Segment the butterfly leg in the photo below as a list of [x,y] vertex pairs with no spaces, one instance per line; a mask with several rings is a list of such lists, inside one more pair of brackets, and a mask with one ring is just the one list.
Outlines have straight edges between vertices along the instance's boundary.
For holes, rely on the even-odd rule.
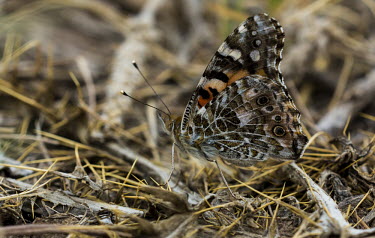
[[218,160],[214,160],[215,164],[216,162],[217,167],[219,170],[222,178],[226,186],[232,197],[234,197],[236,200],[237,198],[233,193],[228,184],[220,167],[217,161]]
[[175,168],[175,163],[174,159],[175,151],[175,143],[173,143],[172,146],[172,151],[171,164],[171,168],[170,172],[168,176],[168,178],[165,183],[160,185],[160,186],[164,186],[170,182],[168,181],[170,181]]

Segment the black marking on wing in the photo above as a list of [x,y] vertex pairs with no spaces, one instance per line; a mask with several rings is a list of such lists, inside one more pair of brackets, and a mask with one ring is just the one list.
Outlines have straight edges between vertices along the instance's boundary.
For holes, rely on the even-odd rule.
[[209,89],[211,92],[214,98],[215,97],[219,94],[219,93],[217,89],[209,87]]
[[198,93],[202,98],[207,99],[211,96],[210,95],[208,91],[202,88],[200,88]]
[[227,75],[224,73],[220,71],[209,71],[202,75],[208,79],[216,79],[220,80],[225,83],[228,83],[229,79]]

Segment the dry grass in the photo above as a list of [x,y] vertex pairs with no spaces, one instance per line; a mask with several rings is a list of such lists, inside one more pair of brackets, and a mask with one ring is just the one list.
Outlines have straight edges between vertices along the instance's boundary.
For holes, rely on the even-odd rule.
[[[37,1],[14,0],[1,2],[0,24],[2,57],[0,64],[0,223],[0,234],[6,236],[19,235],[109,237],[315,237],[334,235],[345,237],[364,237],[375,235],[374,147],[375,139],[375,4],[373,0],[237,1],[204,1],[192,0],[170,1],[41,0]],[[233,199],[228,193],[214,164],[181,155],[171,182],[166,186],[161,186],[168,176],[171,156],[171,139],[163,133],[155,110],[141,105],[120,95],[121,88],[140,100],[163,107],[130,63],[135,60],[174,113],[181,114],[208,61],[226,35],[247,16],[265,11],[279,20],[286,32],[286,44],[282,66],[286,82],[302,114],[304,129],[310,140],[308,149],[297,164],[269,162],[246,168],[221,165],[232,190],[241,195],[242,199]]]

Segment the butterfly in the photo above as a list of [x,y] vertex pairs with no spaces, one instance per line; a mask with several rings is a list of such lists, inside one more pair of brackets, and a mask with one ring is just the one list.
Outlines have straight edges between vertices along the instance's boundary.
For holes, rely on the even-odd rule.
[[242,166],[250,166],[256,162],[266,160],[270,158],[282,160],[297,160],[302,154],[308,141],[302,130],[300,119],[300,113],[296,107],[288,91],[279,68],[284,44],[284,32],[278,21],[265,14],[259,14],[248,18],[237,27],[224,41],[211,59],[187,105],[182,117],[163,116],[165,128],[172,134],[175,144],[183,151],[193,156],[216,162],[217,157],[231,164]]

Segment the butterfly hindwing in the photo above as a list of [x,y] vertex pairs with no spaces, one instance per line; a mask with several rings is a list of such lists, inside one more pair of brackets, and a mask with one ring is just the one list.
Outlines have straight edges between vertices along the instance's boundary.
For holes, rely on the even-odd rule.
[[267,160],[270,156],[277,159],[294,160],[299,158],[304,149],[307,139],[303,134],[299,121],[299,113],[290,103],[288,96],[285,94],[283,86],[266,77],[255,75],[245,77],[235,82],[224,90],[214,99],[198,111],[191,122],[200,124],[192,127],[198,129],[193,129],[190,138],[199,138],[199,135],[203,135],[200,145],[200,150],[204,153],[207,158],[218,156],[226,161],[237,165],[248,166],[257,161]]

